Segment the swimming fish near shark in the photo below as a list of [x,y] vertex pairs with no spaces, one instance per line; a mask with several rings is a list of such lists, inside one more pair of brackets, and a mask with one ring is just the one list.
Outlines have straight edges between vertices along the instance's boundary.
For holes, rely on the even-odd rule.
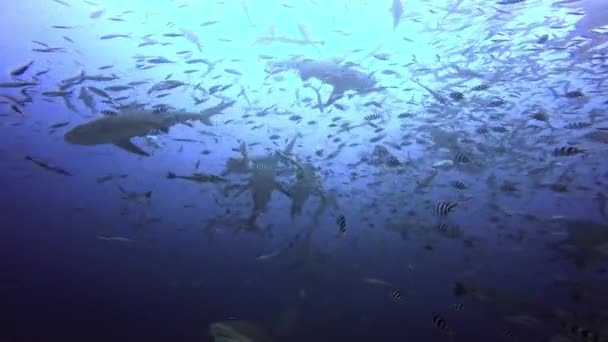
[[372,74],[365,73],[345,65],[341,65],[338,61],[332,60],[320,60],[305,59],[297,61],[292,61],[276,63],[274,66],[286,70],[291,69],[297,71],[302,81],[306,81],[311,78],[315,78],[322,82],[333,86],[332,92],[326,103],[318,105],[325,107],[331,105],[344,96],[345,92],[351,90],[360,95],[376,91],[384,90],[386,88],[377,86],[377,81]]
[[84,123],[73,128],[64,134],[64,140],[70,144],[90,146],[106,144],[113,144],[129,152],[142,156],[149,156],[149,154],[131,142],[131,138],[140,137],[159,132],[167,133],[173,125],[189,121],[199,121],[207,125],[211,125],[211,117],[234,105],[236,101],[227,101],[198,113],[173,111],[157,112],[131,108],[122,109],[116,116],[103,116]]

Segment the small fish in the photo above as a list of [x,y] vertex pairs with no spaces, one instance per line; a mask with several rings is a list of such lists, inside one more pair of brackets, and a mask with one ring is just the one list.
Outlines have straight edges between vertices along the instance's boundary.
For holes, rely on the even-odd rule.
[[464,94],[462,92],[454,91],[455,92],[451,92],[449,95],[450,98],[455,101],[460,101],[464,99]]
[[71,7],[71,5],[63,1],[59,0],[52,0],[55,2],[63,5],[67,7]]
[[481,91],[486,90],[490,88],[490,85],[488,84],[483,83],[472,87],[471,90],[474,91]]
[[506,133],[508,131],[506,127],[502,126],[494,126],[496,127],[492,127],[491,130],[497,133]]
[[112,92],[118,92],[126,90],[135,89],[131,86],[118,85],[116,86],[109,86],[104,88],[105,91]]
[[147,62],[154,64],[159,64],[172,63],[176,63],[164,57],[155,57],[157,58],[149,59]]
[[553,156],[559,157],[572,156],[584,153],[587,151],[580,149],[574,146],[563,146],[561,147],[555,148],[553,151]]
[[294,114],[290,116],[289,119],[291,121],[299,122],[300,121],[304,118],[303,117],[297,114]]
[[458,203],[456,202],[443,201],[436,204],[435,209],[435,215],[441,217],[445,217],[457,207]]
[[395,168],[401,166],[401,162],[396,157],[391,155],[388,159],[387,161],[387,165],[390,167]]
[[46,91],[42,93],[43,96],[52,97],[64,97],[69,96],[73,93],[70,91],[58,90],[56,91]]
[[131,36],[126,34],[107,34],[109,35],[105,35],[99,38],[102,40],[105,40],[119,38],[131,38]]
[[370,121],[381,119],[383,118],[382,114],[376,113],[372,114],[369,114],[365,116],[364,117],[365,120]]
[[63,121],[65,122],[60,122],[53,124],[49,127],[52,131],[53,130],[69,125],[70,121]]
[[390,291],[390,295],[393,300],[396,301],[400,301],[402,297],[400,290],[394,289]]
[[382,279],[365,277],[361,279],[363,282],[374,285],[378,285],[382,286],[393,287],[393,284],[387,281]]
[[460,312],[464,311],[464,305],[465,304],[459,303],[453,305],[454,310]]
[[366,107],[371,106],[373,106],[378,108],[382,108],[382,106],[379,102],[375,101],[370,101],[365,103],[362,105]]
[[400,22],[402,14],[403,14],[403,5],[401,1],[402,0],[393,0],[392,3],[390,10],[392,15],[393,21],[393,31],[395,31]]
[[226,68],[223,70],[227,73],[239,76],[243,76],[241,75],[243,74],[238,71],[234,69],[228,68]]
[[338,103],[334,103],[333,106],[339,110],[344,111],[346,110],[346,107],[345,106]]
[[470,158],[464,154],[458,153],[454,156],[454,162],[461,164],[466,164],[471,162]]
[[168,105],[164,104],[158,104],[153,106],[152,105],[153,112],[157,113],[161,113],[169,111],[172,108]]
[[468,187],[467,186],[464,182],[456,180],[449,183],[455,188],[460,190],[464,190]]
[[0,88],[19,88],[33,86],[38,85],[38,83],[36,82],[14,81],[16,82],[4,82],[0,83]]
[[281,250],[278,250],[271,253],[259,255],[256,258],[256,260],[261,261],[265,261],[273,258],[281,254]]
[[19,114],[23,114],[23,112],[17,105],[13,104],[10,107],[13,111]]
[[130,238],[120,237],[101,236],[97,236],[97,238],[98,240],[116,242],[120,242],[124,243],[131,242],[134,240],[128,239]]
[[220,22],[217,20],[212,20],[210,21],[206,21],[200,24],[201,27],[209,26],[214,25]]
[[34,62],[33,60],[29,62],[10,71],[10,75],[13,76],[19,76],[25,73],[28,69]]
[[446,233],[450,227],[447,223],[442,222],[437,226],[437,230],[443,233]]
[[63,51],[63,48],[57,47],[51,47],[42,49],[36,48],[31,50],[35,52],[47,53],[51,53],[56,52]]
[[451,330],[445,321],[439,313],[434,313],[432,318],[432,322],[433,326],[434,326],[440,330],[445,333],[451,333]]
[[584,95],[584,93],[579,89],[580,90],[575,90],[566,92],[564,95],[565,97],[570,98],[576,98],[583,97]]
[[545,122],[549,122],[549,116],[546,112],[542,111],[538,111],[530,115],[531,118],[535,120]]
[[55,173],[66,176],[71,176],[72,174],[66,170],[58,167],[52,166],[46,163],[36,159],[28,155],[26,155],[24,159],[32,162],[36,165],[44,169],[52,172]]
[[223,183],[227,181],[226,179],[221,177],[209,174],[195,173],[189,176],[181,176],[169,171],[165,176],[169,179],[181,179],[193,181],[199,183]]
[[101,114],[105,116],[116,116],[119,114],[115,111],[106,109],[105,110],[101,110],[100,113]]
[[340,215],[337,219],[336,221],[340,233],[345,233],[347,229],[347,227],[346,220],[344,215]]
[[122,194],[121,199],[138,201],[142,200],[145,202],[149,202],[151,198],[152,194],[152,191],[144,192],[145,193],[131,192],[126,190],[121,186],[117,184],[117,187]]
[[581,129],[589,127],[592,125],[590,122],[573,122],[565,125],[564,128],[569,129]]
[[98,184],[102,184],[114,179],[123,179],[128,177],[128,175],[126,174],[110,174],[108,175],[96,178],[96,183]]
[[547,42],[549,38],[549,35],[547,34],[545,34],[540,37],[539,38],[536,43],[539,44],[543,44]]
[[105,9],[101,9],[96,11],[95,11],[90,14],[89,16],[91,19],[95,19],[100,17],[105,13]]

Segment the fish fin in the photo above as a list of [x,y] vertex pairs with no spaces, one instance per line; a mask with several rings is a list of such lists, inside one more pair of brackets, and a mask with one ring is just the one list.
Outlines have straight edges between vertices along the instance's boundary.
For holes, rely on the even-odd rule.
[[241,189],[240,188],[238,192],[233,195],[233,198],[235,198],[239,196],[247,190],[250,188],[247,186],[242,186]]
[[289,198],[292,198],[292,194],[280,183],[279,182],[275,182],[275,189],[277,190]]
[[331,105],[344,96],[344,91],[346,90],[334,86],[334,87],[327,101],[323,106],[323,107],[327,107]]
[[134,144],[129,140],[125,140],[123,141],[115,142],[114,145],[129,152],[142,156],[149,156],[151,155]]

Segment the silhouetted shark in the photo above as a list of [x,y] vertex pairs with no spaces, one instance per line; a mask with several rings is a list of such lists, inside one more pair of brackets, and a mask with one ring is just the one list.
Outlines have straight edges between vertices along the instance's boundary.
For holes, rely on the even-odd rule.
[[363,94],[386,89],[383,87],[378,87],[376,80],[372,74],[368,74],[339,63],[333,60],[317,60],[306,59],[298,61],[281,62],[274,65],[277,68],[286,70],[291,69],[297,71],[302,81],[306,81],[311,78],[315,78],[322,82],[333,86],[332,92],[325,104],[320,104],[320,106],[325,107],[332,104],[344,96],[345,92],[350,90],[354,91],[358,94]]
[[144,110],[137,108],[122,109],[117,115],[105,116],[86,122],[73,128],[64,134],[64,140],[69,143],[89,146],[107,144],[113,144],[129,152],[143,156],[150,156],[147,152],[133,144],[130,139],[160,132],[167,132],[173,125],[192,120],[200,121],[207,125],[211,125],[210,118],[225,109],[232,106],[236,102],[232,101],[223,103],[207,109],[200,113],[190,112],[169,111],[159,112]]

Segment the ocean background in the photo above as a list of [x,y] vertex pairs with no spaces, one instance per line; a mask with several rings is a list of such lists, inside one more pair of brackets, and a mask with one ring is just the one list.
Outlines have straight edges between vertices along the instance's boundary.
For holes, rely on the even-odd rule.
[[[608,324],[607,225],[601,194],[607,192],[606,144],[584,136],[601,127],[607,105],[608,60],[602,26],[608,23],[608,7],[598,0],[560,4],[547,0],[531,0],[507,5],[491,0],[403,1],[403,14],[395,28],[389,1],[300,1],[242,0],[206,1],[24,0],[1,2],[0,82],[36,80],[28,92],[32,100],[11,108],[21,89],[0,88],[0,206],[0,341],[214,341],[209,327],[212,322],[235,320],[256,322],[278,341],[547,341],[558,334],[567,341],[584,341],[550,313],[560,309],[572,313],[572,320],[606,337]],[[166,178],[167,172],[220,174],[244,141],[252,158],[281,150],[298,134],[292,157],[315,166],[325,192],[336,194],[337,208],[328,208],[316,223],[312,216],[321,199],[312,194],[300,216],[290,217],[291,199],[276,191],[258,222],[269,234],[238,230],[233,218],[248,218],[253,206],[249,190],[239,196],[225,192],[225,185]],[[200,111],[221,101],[211,94],[205,103],[194,105],[192,95],[216,85],[232,85],[220,95],[237,103],[213,118],[213,125],[177,125],[154,137],[156,148],[140,137],[135,142],[153,155],[144,158],[110,145],[80,146],[64,142],[63,133],[114,108],[97,96],[95,114],[77,98],[80,86],[108,87],[135,81],[148,82],[111,95],[126,103],[165,104],[186,111]],[[316,96],[294,70],[268,75],[269,61],[287,61],[294,56],[319,60],[339,58],[374,76],[386,90],[343,98],[323,111],[314,107]],[[42,95],[79,74],[117,76],[113,81],[86,81],[67,96],[74,108],[68,108],[62,98]],[[457,148],[473,158],[475,169],[437,168],[433,164],[453,157],[451,132],[471,141]],[[396,168],[360,161],[383,143],[403,163]],[[452,234],[437,230],[436,204],[445,201],[460,202],[446,222],[458,229]],[[601,228],[591,240],[580,238],[571,249],[552,248],[592,222]],[[161,99],[147,92],[150,86],[169,77],[186,82]],[[270,32],[301,41],[308,37],[323,44],[262,43],[257,40]],[[414,80],[440,93],[463,92],[465,99],[442,104]],[[561,146],[579,146],[589,153],[555,158],[553,151]],[[340,131],[341,123],[361,124],[374,112],[384,116],[372,125]],[[119,187],[129,192],[151,193],[150,200],[124,200]],[[70,177],[39,167],[25,156],[68,171]],[[314,79],[307,81],[327,99],[332,87]],[[567,170],[569,191],[550,188]],[[8,72],[30,61],[35,61],[22,76],[12,77]],[[540,107],[550,115],[549,123],[529,118]],[[198,58],[217,62],[214,69],[184,61]],[[246,184],[247,175],[227,175],[230,184]],[[590,128],[566,129],[566,124],[591,120]],[[199,38],[200,51],[193,39],[162,34],[187,32]],[[295,183],[295,172],[276,177],[285,185]],[[141,61],[163,56],[173,63],[152,64]],[[566,97],[567,90],[582,89],[583,99]],[[113,174],[129,175],[99,184],[98,178]],[[450,328],[442,330],[433,319],[437,313]],[[335,220],[343,214],[347,228],[342,233]],[[436,177],[424,188],[419,182],[436,171]],[[457,283],[474,290],[457,296]],[[450,185],[459,179],[468,185],[464,191]],[[471,91],[475,85],[491,83],[486,91]],[[33,51],[45,46],[62,48],[55,52]],[[372,142],[381,126],[384,137]],[[101,39],[110,33],[128,36]],[[139,47],[147,38],[156,44]],[[174,138],[201,140],[181,143]],[[507,105],[492,105],[499,98]]]

